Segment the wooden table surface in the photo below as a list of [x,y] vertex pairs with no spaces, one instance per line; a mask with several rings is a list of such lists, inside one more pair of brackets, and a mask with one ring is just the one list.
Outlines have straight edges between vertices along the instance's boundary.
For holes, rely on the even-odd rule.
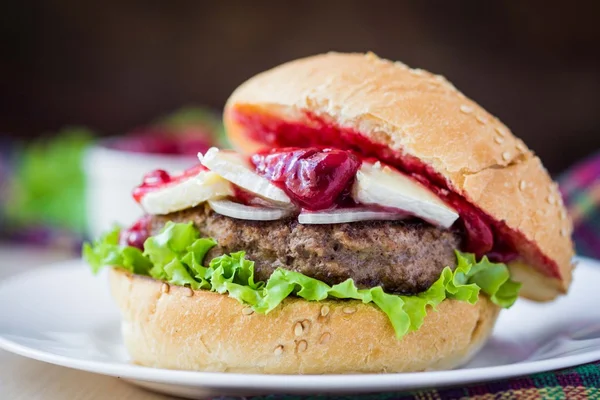
[[[86,400],[107,399],[151,399],[169,399],[170,397],[149,392],[132,385],[120,379],[57,366],[29,359],[0,350],[0,399],[13,400],[33,400],[42,399],[47,400],[82,399]],[[26,269],[61,260],[72,258],[74,255],[61,252],[50,252],[28,247],[15,247],[14,245],[0,244],[0,280]]]

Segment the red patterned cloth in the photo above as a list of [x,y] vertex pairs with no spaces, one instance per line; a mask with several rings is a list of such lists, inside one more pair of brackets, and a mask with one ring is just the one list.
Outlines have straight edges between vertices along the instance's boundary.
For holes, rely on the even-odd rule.
[[569,212],[574,222],[574,232],[573,237],[575,242],[578,255],[600,259],[600,152],[573,167],[559,178],[559,184]]
[[[307,396],[275,395],[256,397],[252,397],[253,400],[323,400],[327,399],[350,400],[411,400],[466,399],[489,400],[499,399],[504,400],[516,399],[535,400],[555,399],[580,400],[600,400],[600,362],[598,362],[567,369],[535,374],[528,376],[506,380],[476,384],[462,387],[405,392],[397,392],[363,395],[330,396],[322,395]],[[220,399],[234,400],[229,397],[221,397]]]

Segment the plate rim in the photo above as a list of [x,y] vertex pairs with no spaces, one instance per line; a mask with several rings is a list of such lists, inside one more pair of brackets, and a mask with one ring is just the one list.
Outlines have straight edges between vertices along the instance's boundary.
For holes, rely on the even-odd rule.
[[[120,362],[86,360],[52,353],[27,346],[14,341],[0,333],[0,349],[42,362],[83,371],[127,379],[153,382],[199,388],[234,389],[305,392],[312,391],[383,391],[406,390],[430,387],[443,387],[512,378],[525,375],[571,367],[600,360],[600,349],[578,354],[561,356],[556,358],[493,366],[452,370],[403,373],[375,374],[290,375],[276,374],[252,374],[221,372],[210,372],[175,370],[147,367]],[[59,268],[63,269],[80,268],[82,263],[81,258],[54,263],[18,273],[0,281],[0,291],[12,281],[35,273],[41,269]],[[600,275],[600,261],[583,257],[577,257],[578,269],[596,270]]]

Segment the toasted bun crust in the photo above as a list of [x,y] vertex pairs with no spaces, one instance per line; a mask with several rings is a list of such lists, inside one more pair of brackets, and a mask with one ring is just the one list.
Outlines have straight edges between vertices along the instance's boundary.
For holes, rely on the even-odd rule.
[[276,309],[267,315],[257,314],[228,296],[206,291],[194,291],[185,287],[173,286],[145,277],[132,275],[122,270],[111,269],[110,282],[112,293],[122,313],[122,331],[125,344],[133,362],[146,366],[172,369],[275,374],[303,374],[400,372],[449,369],[465,363],[481,348],[492,330],[500,309],[482,295],[476,305],[448,299],[438,306],[437,312],[430,310],[422,327],[398,340],[386,315],[373,306],[356,301],[330,301],[310,302],[297,298],[288,298]]
[[[353,130],[373,143],[384,145],[403,156],[415,157],[445,179],[450,189],[466,198],[494,220],[503,222],[524,262],[532,267],[522,268],[523,262],[519,264],[519,273],[524,279],[526,296],[535,300],[549,300],[565,292],[571,282],[573,247],[571,240],[572,224],[566,213],[559,191],[538,158],[496,118],[457,90],[441,76],[381,59],[372,54],[347,54],[329,53],[290,62],[255,76],[239,87],[231,96],[226,106],[224,119],[232,144],[249,152],[265,145],[253,141],[243,125],[235,119],[236,113],[271,115],[275,118],[310,125],[310,116],[316,116],[337,126]],[[537,279],[540,275],[548,279]]]

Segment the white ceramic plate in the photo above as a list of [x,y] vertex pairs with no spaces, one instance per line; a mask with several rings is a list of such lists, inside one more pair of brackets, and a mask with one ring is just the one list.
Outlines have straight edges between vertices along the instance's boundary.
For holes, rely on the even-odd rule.
[[238,395],[280,393],[300,394],[378,392],[465,384],[473,382],[504,378],[572,366],[600,359],[600,262],[581,258],[575,273],[574,282],[569,295],[551,303],[539,304],[520,299],[511,310],[501,313],[493,337],[473,361],[460,370],[401,374],[305,376],[287,376],[192,372],[146,368],[129,364],[120,336],[119,315],[109,296],[104,279],[92,276],[87,267],[79,260],[61,263],[29,271],[0,282],[0,347],[24,356],[59,365],[123,378],[150,389],[181,396],[198,398],[213,395]]

